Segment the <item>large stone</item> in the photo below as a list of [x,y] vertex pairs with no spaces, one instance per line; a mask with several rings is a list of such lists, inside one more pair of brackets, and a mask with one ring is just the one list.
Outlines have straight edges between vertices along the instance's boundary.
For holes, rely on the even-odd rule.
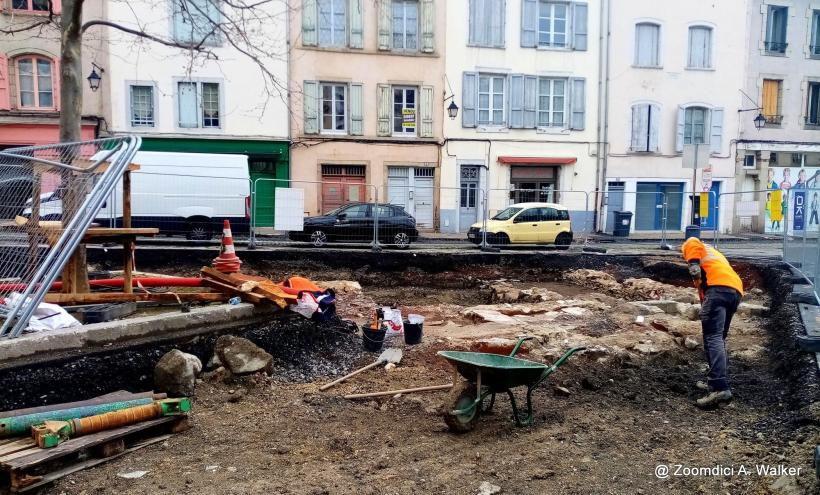
[[761,316],[765,316],[769,311],[769,307],[761,305],[749,303],[740,303],[737,313],[740,315]]
[[654,344],[648,343],[637,343],[632,346],[632,349],[642,354],[655,354],[659,352],[658,348],[653,345]]
[[156,365],[154,371],[154,386],[156,391],[166,393],[172,397],[186,397],[194,394],[197,375],[202,371],[202,363],[196,356],[174,349],[165,354]]
[[663,310],[655,306],[646,304],[642,302],[630,302],[629,305],[637,310],[638,314],[643,316],[659,314],[663,313]]
[[336,294],[347,295],[354,295],[362,293],[362,288],[359,282],[355,281],[341,280],[335,280],[333,281],[326,281],[316,282],[316,286],[333,289]]
[[465,310],[462,314],[466,317],[472,319],[473,321],[494,323],[513,324],[517,323],[517,320],[500,312],[499,310],[487,309],[472,308]]
[[271,372],[273,357],[265,351],[246,339],[229,335],[225,335],[218,338],[216,342],[214,351],[222,365],[232,373],[237,375],[246,374],[262,371]]
[[698,340],[691,336],[687,336],[684,340],[684,346],[688,349],[692,350],[696,349],[700,346],[700,342]]
[[649,306],[653,306],[659,309],[663,312],[668,314],[673,315],[679,314],[679,303],[675,301],[669,300],[647,300],[638,302],[636,303]]
[[491,286],[492,302],[511,303],[517,302],[521,296],[521,290],[517,289],[506,283],[499,283]]

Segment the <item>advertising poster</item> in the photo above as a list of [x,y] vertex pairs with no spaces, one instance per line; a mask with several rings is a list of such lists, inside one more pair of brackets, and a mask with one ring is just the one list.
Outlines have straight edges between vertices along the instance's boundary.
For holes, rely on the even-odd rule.
[[790,233],[801,233],[805,230],[808,234],[820,232],[820,219],[818,213],[820,206],[820,168],[780,167],[769,167],[766,188],[773,191],[766,193],[765,204],[765,233],[782,233],[786,223]]

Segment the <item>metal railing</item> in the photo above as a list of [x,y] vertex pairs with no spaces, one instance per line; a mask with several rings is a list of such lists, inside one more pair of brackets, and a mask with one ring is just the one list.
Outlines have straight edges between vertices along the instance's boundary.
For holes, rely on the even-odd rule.
[[17,337],[26,329],[33,314],[79,245],[98,212],[131,161],[141,143],[139,137],[123,137],[65,144],[10,149],[0,152],[0,187],[5,188],[0,195],[0,276],[3,282],[0,292],[1,317],[0,336]]

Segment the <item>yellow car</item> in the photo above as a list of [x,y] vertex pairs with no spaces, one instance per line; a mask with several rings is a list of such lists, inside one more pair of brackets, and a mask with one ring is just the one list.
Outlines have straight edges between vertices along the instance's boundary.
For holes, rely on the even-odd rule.
[[[500,245],[513,244],[554,244],[560,249],[568,249],[573,239],[569,211],[562,205],[551,203],[520,203],[509,206],[487,221],[487,243]],[[479,222],[472,225],[468,232],[468,239],[472,242],[478,244],[482,242],[483,234],[483,223]]]

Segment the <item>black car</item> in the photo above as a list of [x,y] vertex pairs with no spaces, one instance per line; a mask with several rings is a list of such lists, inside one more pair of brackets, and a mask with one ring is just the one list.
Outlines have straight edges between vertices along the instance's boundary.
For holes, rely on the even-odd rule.
[[388,204],[352,203],[340,207],[324,215],[305,218],[303,231],[290,231],[289,239],[296,241],[307,241],[317,247],[322,246],[329,242],[339,241],[356,242],[373,242],[375,223],[375,208],[378,208],[378,231],[380,243],[390,244],[402,249],[406,248],[418,239],[418,232],[415,219],[405,211],[402,207]]

